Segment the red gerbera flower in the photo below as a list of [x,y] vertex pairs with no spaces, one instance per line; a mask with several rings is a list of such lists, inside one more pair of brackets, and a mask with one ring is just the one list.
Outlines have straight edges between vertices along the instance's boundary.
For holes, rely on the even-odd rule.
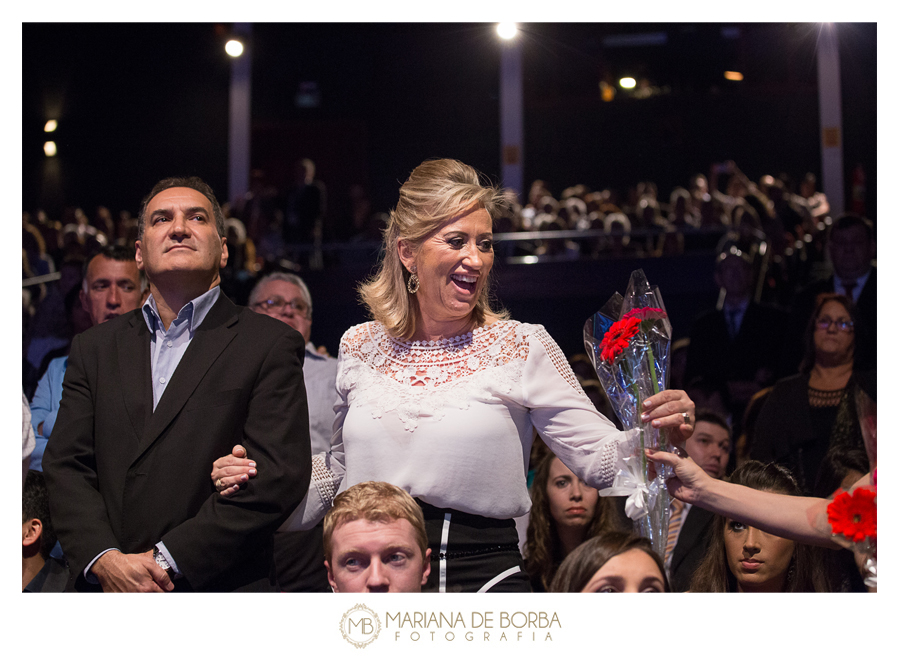
[[635,317],[622,317],[624,318],[612,324],[605,334],[600,344],[601,350],[601,358],[611,364],[617,356],[629,346],[629,340],[639,331],[640,320]]
[[649,320],[663,319],[667,317],[667,313],[662,309],[651,307],[645,307],[641,308],[636,308],[624,314],[623,319],[635,317],[642,321]]
[[840,534],[855,542],[860,542],[867,538],[876,539],[877,533],[877,516],[876,495],[874,491],[863,488],[858,488],[852,492],[844,492],[836,496],[827,508],[828,518],[834,534]]

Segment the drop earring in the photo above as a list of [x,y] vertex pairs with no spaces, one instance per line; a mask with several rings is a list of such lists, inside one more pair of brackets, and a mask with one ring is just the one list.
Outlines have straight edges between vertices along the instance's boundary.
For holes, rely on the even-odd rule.
[[419,288],[420,282],[414,270],[410,276],[407,282],[407,289],[410,294],[416,294]]

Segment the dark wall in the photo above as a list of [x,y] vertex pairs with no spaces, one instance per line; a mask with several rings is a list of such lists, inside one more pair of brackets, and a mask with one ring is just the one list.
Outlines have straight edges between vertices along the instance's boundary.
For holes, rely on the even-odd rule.
[[[628,25],[587,23],[529,25],[523,36],[525,73],[525,179],[546,178],[555,192],[581,181],[595,187],[624,187],[646,179],[657,180],[664,195],[715,160],[733,159],[752,177],[784,171],[796,179],[808,171],[820,174],[815,59],[816,25],[742,24],[737,36],[725,38],[720,24]],[[349,184],[362,183],[371,196],[375,210],[388,210],[396,201],[397,189],[415,165],[429,157],[457,157],[495,178],[499,177],[498,46],[491,24],[318,24],[254,24],[253,52],[253,165],[269,169],[273,178],[284,179],[288,164],[298,157],[314,158],[336,209]],[[200,174],[224,198],[226,194],[229,61],[222,49],[228,26],[205,24],[23,24],[23,197],[25,208],[105,205],[136,210],[141,197],[158,178],[174,174]],[[870,216],[876,200],[876,24],[840,24],[846,176],[859,161],[866,167]],[[636,61],[644,62],[637,72],[668,92],[646,100],[600,101],[598,81],[614,80]],[[606,35],[630,31],[664,31],[668,36],[667,46],[616,49],[604,44]],[[50,163],[42,156],[43,122],[52,116],[60,120],[58,157]],[[319,105],[300,108],[297,93],[310,82],[318,92]],[[746,71],[745,81],[733,86],[720,78],[725,64]]]
[[[516,321],[543,324],[567,356],[584,352],[582,332],[585,321],[603,306],[615,292],[624,293],[633,270],[642,268],[651,284],[659,286],[673,326],[673,340],[686,336],[695,317],[715,305],[718,292],[713,283],[713,253],[651,259],[629,259],[512,265],[497,262],[493,270],[494,293],[500,305],[508,309]],[[339,270],[323,272],[306,272],[303,276],[314,296],[315,309],[312,340],[316,345],[325,345],[331,354],[336,354],[341,335],[348,327],[369,320],[355,293],[358,284],[374,272],[374,254],[369,254],[371,260],[360,258],[356,267],[349,263]]]
[[[228,91],[231,68],[212,29],[200,30],[193,24],[23,24],[23,200],[26,211],[42,206],[57,213],[63,204],[79,206],[91,213],[97,205],[107,205],[115,212],[123,208],[137,212],[141,199],[158,179],[175,175],[200,175],[225,199],[227,187]],[[42,144],[49,137],[57,142],[59,155],[51,164],[44,158]],[[46,118],[59,119],[59,129],[50,136],[42,132]]]

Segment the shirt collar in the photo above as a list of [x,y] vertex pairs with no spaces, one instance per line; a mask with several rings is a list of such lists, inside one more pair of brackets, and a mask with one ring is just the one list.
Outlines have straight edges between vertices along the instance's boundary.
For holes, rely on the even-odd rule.
[[[185,317],[189,323],[189,328],[191,335],[200,326],[220,295],[220,286],[214,286],[213,288],[187,303],[178,313],[176,320]],[[156,302],[152,293],[142,307],[145,321],[151,333],[155,333],[158,327],[162,327],[162,322],[159,316]]]
[[871,273],[872,269],[871,266],[864,274],[853,279],[842,279],[835,273],[834,279],[836,291],[839,284],[843,286],[845,282],[854,281],[855,283],[854,293],[859,292],[865,285]]
[[733,312],[744,313],[749,306],[750,299],[746,299],[736,304],[732,305],[727,304],[727,302],[723,305],[723,309],[727,312]]

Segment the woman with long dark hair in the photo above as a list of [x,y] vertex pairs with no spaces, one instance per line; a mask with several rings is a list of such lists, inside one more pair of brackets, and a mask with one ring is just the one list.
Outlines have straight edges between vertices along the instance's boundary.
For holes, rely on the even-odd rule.
[[[690,586],[690,592],[825,592],[829,590],[819,548],[767,533],[757,528],[724,516],[717,516],[712,525],[708,552],[695,573]],[[757,461],[749,461],[735,471],[729,482],[758,490],[800,497],[801,492],[794,478],[785,467],[775,464],[763,464]]]
[[617,512],[611,498],[600,497],[597,490],[587,485],[554,455],[550,452],[539,462],[531,489],[532,504],[524,549],[525,564],[534,591],[548,591],[559,566],[568,555],[583,542],[604,532],[618,529]]

